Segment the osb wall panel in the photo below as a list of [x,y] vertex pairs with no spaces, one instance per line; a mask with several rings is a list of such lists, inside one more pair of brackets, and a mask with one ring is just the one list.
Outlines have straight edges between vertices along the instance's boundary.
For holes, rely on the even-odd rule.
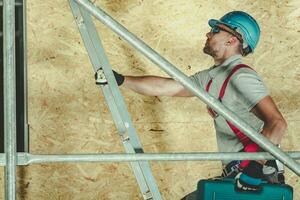
[[[187,74],[191,75],[199,70],[205,69],[212,65],[212,59],[201,52],[206,39],[205,34],[209,30],[207,19],[221,17],[224,13],[234,10],[243,10],[252,14],[260,22],[262,34],[259,45],[255,53],[246,58],[245,62],[254,67],[264,78],[275,101],[287,120],[289,129],[282,143],[283,150],[300,150],[300,114],[299,110],[300,104],[300,69],[298,64],[300,53],[300,4],[299,0],[281,1],[226,1],[166,0],[111,0],[94,2]],[[30,151],[34,154],[96,153],[123,152],[123,148],[102,95],[94,83],[92,68],[67,2],[55,0],[51,1],[32,0],[28,2],[28,76],[30,139]],[[217,151],[212,121],[206,113],[205,105],[195,98],[146,97],[121,88],[139,136],[146,152],[166,152]],[[109,200],[122,199],[127,200],[142,199],[135,179],[127,163],[79,163],[74,164],[36,164],[18,169],[18,199],[58,200],[97,199]],[[220,174],[220,162],[151,162],[154,176],[165,199],[177,199],[194,190],[199,179],[213,177]],[[153,75],[167,76],[163,72],[99,22],[96,25],[103,39],[103,43],[112,66],[120,73],[134,75]],[[286,178],[288,183],[294,186],[295,199],[300,199],[300,178],[287,170]],[[3,184],[3,174],[1,174],[1,184]],[[0,189],[2,195],[4,189]]]

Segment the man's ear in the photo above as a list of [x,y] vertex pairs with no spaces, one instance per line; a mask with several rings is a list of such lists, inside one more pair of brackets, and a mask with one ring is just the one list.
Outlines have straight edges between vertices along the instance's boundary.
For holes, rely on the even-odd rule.
[[227,40],[226,45],[236,45],[237,43],[238,42],[239,42],[237,38],[235,37],[231,37]]

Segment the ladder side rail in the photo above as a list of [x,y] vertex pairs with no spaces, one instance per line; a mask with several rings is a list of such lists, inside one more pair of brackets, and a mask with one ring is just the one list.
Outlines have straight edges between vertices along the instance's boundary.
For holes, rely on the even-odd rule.
[[[94,68],[94,70],[98,70],[101,66],[99,60],[97,59],[97,55],[94,46],[87,30],[83,23],[85,23],[80,10],[75,2],[71,1],[70,0],[70,5],[76,22],[77,24],[85,46],[88,52],[88,54]],[[115,101],[112,95],[111,96],[111,91],[109,87],[109,85],[104,85],[106,86],[101,87],[105,98],[112,115],[113,120],[118,130],[119,135],[123,136],[126,132],[126,128],[122,119],[118,112],[118,108],[114,102]],[[133,162],[132,167],[133,170],[135,175],[137,175],[136,178],[142,194],[146,193],[149,189],[141,171],[140,167],[137,162]],[[125,149],[126,151],[129,150],[128,144]],[[131,150],[130,152],[126,152],[129,153],[133,153]]]
[[[137,135],[131,121],[125,105],[124,100],[120,92],[114,77],[110,66],[101,43],[100,39],[93,23],[90,15],[83,9],[78,7],[74,1],[70,1],[70,2],[75,19],[77,23],[86,47],[95,72],[100,68],[103,68],[105,74],[107,79],[111,94],[114,98],[117,109],[123,120],[124,124],[127,129],[127,133],[130,139],[130,144],[133,148],[135,153],[142,153],[143,151]],[[151,171],[150,166],[147,162],[139,162],[143,175],[151,192],[155,199],[162,199],[154,178]],[[134,166],[137,164],[131,164]],[[140,178],[139,176],[135,178]],[[75,10],[77,7],[77,11]]]
[[[111,93],[108,85],[105,85],[101,87],[105,98],[111,113],[114,121],[118,130],[118,132],[121,137],[123,145],[125,149],[126,153],[136,153],[134,149],[128,141],[127,142],[126,135],[126,127],[125,127],[122,119],[118,112],[118,110],[115,103],[114,104],[114,99]],[[139,164],[139,162],[130,162],[132,168],[137,181],[141,191],[143,195],[146,195],[149,191],[150,190],[147,184],[143,173],[141,168]]]

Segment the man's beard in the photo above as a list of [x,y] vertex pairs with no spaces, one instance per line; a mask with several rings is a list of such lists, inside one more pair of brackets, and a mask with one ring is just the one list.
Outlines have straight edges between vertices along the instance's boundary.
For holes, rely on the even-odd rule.
[[209,55],[213,57],[216,56],[216,51],[215,51],[207,44],[206,43],[203,49],[203,51],[204,53]]

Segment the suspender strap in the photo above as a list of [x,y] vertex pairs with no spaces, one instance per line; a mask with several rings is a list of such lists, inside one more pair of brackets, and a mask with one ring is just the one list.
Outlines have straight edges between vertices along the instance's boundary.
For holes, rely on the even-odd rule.
[[210,87],[212,83],[212,79],[210,79],[210,80],[206,86],[206,91],[209,92]]
[[[212,118],[214,118],[218,116],[218,113],[217,113],[212,109],[208,106],[207,105],[207,110],[209,114],[210,114]],[[206,91],[209,92],[210,87],[212,83],[212,78],[208,83],[206,87]]]
[[235,126],[230,122],[227,119],[226,121],[228,125],[235,134],[239,139],[241,143],[242,143],[244,147],[248,145],[248,144],[252,142],[248,137]]
[[[255,143],[242,132],[235,126],[230,122],[226,120],[227,124],[239,139],[242,144],[243,144],[244,148],[244,152],[258,152],[259,150],[259,146]],[[240,64],[235,66],[224,81],[219,93],[219,99],[221,102],[225,94],[225,92],[231,77],[233,76],[235,72],[242,68],[249,68],[253,70],[252,68],[244,64]],[[240,167],[242,168],[246,167],[249,163],[251,161],[247,160],[245,160],[241,162]],[[208,93],[212,83],[212,78],[208,83],[206,87],[206,90]],[[209,113],[213,112],[216,113],[212,109],[208,107],[208,109]]]
[[223,84],[219,93],[219,97],[218,97],[221,102],[225,94],[226,89],[230,79],[234,73],[238,71],[239,69],[244,68],[248,68],[252,69],[252,68],[244,64],[238,64],[240,65],[236,65],[232,70],[225,80]]

